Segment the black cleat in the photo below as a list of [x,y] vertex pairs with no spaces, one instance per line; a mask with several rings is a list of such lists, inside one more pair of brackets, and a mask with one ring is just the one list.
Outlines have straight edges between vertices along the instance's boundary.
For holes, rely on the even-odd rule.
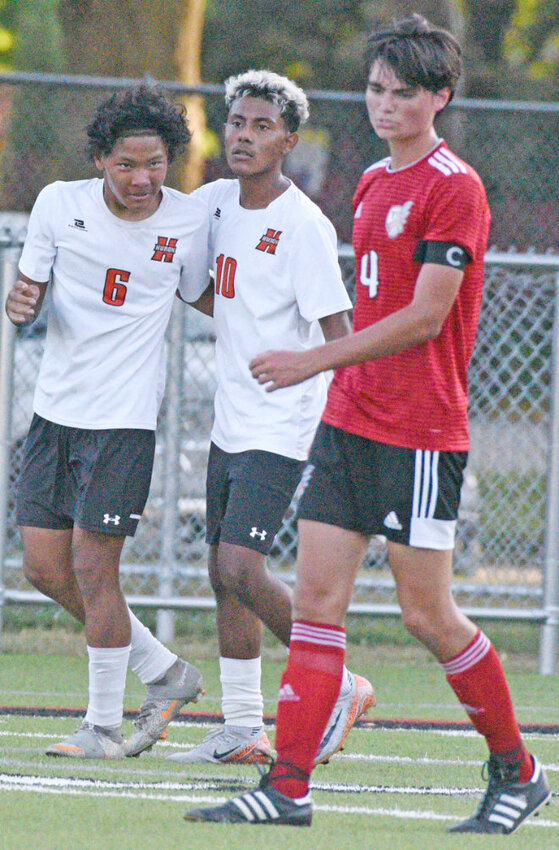
[[470,818],[449,829],[451,833],[467,832],[480,833],[511,834],[531,815],[537,813],[540,808],[548,802],[551,796],[551,791],[546,775],[537,759],[532,755],[534,769],[531,779],[525,783],[517,782],[519,763],[511,763],[491,753],[489,761],[485,765],[481,775],[485,778],[485,767],[487,766],[489,784],[486,793],[475,814]]
[[191,821],[226,823],[275,824],[279,825],[310,826],[312,819],[312,802],[310,792],[301,798],[294,799],[285,795],[268,784],[268,774],[262,778],[258,789],[231,799],[219,806],[208,808],[199,808],[186,812],[183,819]]

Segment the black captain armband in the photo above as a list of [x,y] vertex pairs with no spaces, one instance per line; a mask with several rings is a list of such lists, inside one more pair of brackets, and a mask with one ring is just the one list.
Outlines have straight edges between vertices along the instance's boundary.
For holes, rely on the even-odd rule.
[[425,263],[430,263],[446,265],[459,269],[464,269],[467,263],[471,262],[471,258],[467,251],[461,246],[455,243],[449,242],[420,240],[417,245],[413,258],[414,262]]

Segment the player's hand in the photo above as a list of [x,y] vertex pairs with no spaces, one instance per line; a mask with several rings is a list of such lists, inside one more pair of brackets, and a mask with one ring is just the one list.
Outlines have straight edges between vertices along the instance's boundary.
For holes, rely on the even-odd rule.
[[253,377],[261,384],[266,385],[266,391],[270,392],[278,389],[297,384],[311,377],[314,373],[309,366],[307,358],[308,352],[278,351],[265,351],[254,358],[249,365]]
[[38,286],[34,284],[30,284],[20,279],[18,279],[8,294],[6,302],[6,312],[10,320],[13,324],[20,325],[32,322],[36,314],[35,308],[38,302],[40,295],[40,290]]

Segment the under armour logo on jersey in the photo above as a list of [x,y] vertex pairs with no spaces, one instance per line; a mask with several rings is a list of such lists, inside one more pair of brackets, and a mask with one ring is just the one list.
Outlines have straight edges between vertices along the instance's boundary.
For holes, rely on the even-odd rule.
[[107,525],[110,523],[112,523],[116,526],[120,524],[120,519],[122,518],[118,515],[115,514],[112,518],[109,514],[105,513],[104,516],[103,522]]
[[274,230],[273,228],[268,228],[265,234],[261,238],[259,243],[256,247],[257,250],[273,254],[275,254],[278,243],[282,232]]
[[387,233],[389,238],[393,239],[403,232],[408,217],[414,201],[408,201],[403,204],[391,207],[387,214],[385,224]]
[[285,683],[280,689],[278,693],[278,702],[286,701],[287,702],[296,702],[300,701],[300,697],[295,693],[292,687],[289,683]]
[[384,518],[383,523],[386,527],[395,530],[402,530],[402,526],[400,521],[395,511],[390,511],[386,517]]
[[252,538],[259,537],[261,541],[264,541],[267,535],[267,531],[265,530],[259,531],[256,527],[252,527],[251,530],[250,535]]
[[169,238],[158,236],[156,245],[154,247],[154,253],[151,259],[155,261],[163,261],[168,263],[172,262],[176,251],[177,239],[175,238]]

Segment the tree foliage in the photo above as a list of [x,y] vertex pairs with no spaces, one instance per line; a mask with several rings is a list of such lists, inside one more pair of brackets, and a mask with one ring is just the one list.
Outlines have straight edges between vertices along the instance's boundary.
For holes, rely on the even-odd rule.
[[[9,199],[11,210],[29,209],[37,193],[37,166],[40,170],[42,185],[59,176],[58,119],[61,97],[60,92],[51,86],[40,90],[34,87],[23,87],[9,91],[6,97],[6,108],[10,116],[5,143],[2,153],[2,171],[0,189],[5,198]],[[17,4],[5,9],[13,28],[14,38],[10,57],[13,65],[16,69],[49,72],[63,70],[62,33],[58,16],[58,0],[18,0]]]
[[559,93],[559,0],[465,0],[466,33],[465,46],[467,73],[467,94],[477,97],[512,99],[557,99]]
[[547,0],[543,2],[536,0],[517,0],[516,7],[506,34],[504,43],[505,55],[512,66],[522,71],[527,78],[538,82],[545,86],[550,96],[557,97],[559,86],[559,0]]
[[203,58],[204,79],[218,81],[249,67],[262,67],[290,75],[306,88],[362,90],[364,82],[363,50],[366,34],[375,24],[418,11],[440,25],[461,30],[461,17],[457,4],[452,0],[425,0],[420,4],[411,0],[315,0],[311,3],[294,3],[290,0],[277,0],[272,7],[268,0],[248,0],[233,3],[228,0],[209,0],[207,14]]

